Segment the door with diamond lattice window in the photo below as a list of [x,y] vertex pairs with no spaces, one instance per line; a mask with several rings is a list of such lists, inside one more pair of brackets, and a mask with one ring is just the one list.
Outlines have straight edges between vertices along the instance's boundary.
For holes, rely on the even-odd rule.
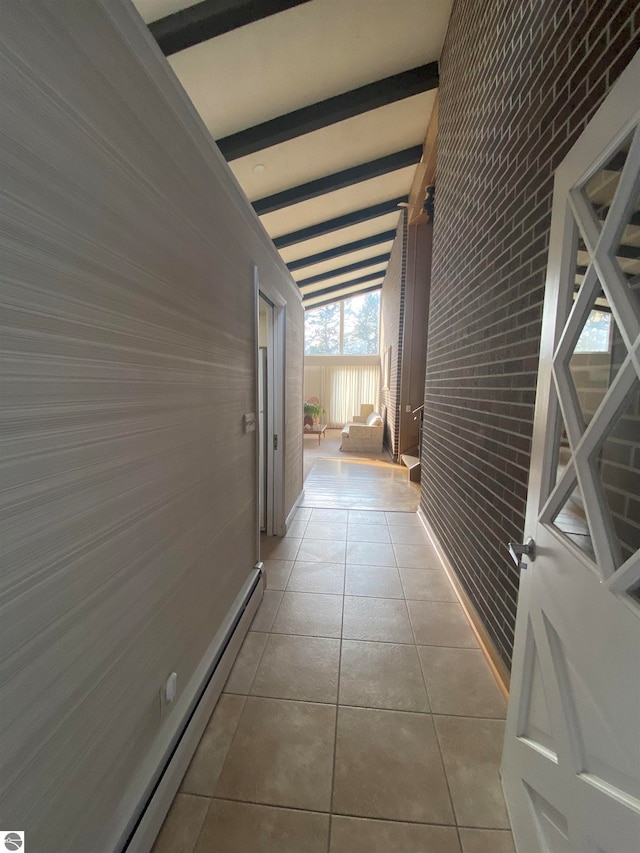
[[521,573],[512,681],[503,760],[503,782],[517,849],[523,853],[635,853],[640,850],[640,57],[638,53],[556,172],[526,525],[526,535],[535,538],[535,553]]

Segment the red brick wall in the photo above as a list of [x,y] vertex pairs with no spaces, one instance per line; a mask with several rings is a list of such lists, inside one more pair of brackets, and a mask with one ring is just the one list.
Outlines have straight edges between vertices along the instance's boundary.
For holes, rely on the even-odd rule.
[[632,56],[640,27],[640,2],[606,0],[456,0],[441,60],[440,115],[433,270],[428,338],[421,504],[504,660],[510,666],[519,576],[505,549],[508,539],[522,540],[525,510],[543,295],[551,209],[553,173]]

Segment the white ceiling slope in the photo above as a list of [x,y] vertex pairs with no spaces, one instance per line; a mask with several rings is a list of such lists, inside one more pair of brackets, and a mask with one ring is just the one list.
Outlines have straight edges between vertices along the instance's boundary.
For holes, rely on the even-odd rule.
[[436,95],[437,65],[453,0],[260,0],[204,0],[198,4],[183,0],[133,0],[221,150],[299,284],[308,307],[381,286],[399,212],[397,204],[407,197],[416,171]]

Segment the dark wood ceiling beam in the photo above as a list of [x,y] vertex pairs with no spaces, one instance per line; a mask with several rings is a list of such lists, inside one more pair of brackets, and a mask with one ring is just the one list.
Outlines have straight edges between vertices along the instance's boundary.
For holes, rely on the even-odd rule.
[[323,235],[394,212],[399,213],[397,209],[399,204],[406,201],[406,195],[390,200],[319,223],[273,239],[274,245],[279,249]]
[[[313,308],[318,308],[330,304],[344,300],[348,298],[374,292],[381,289],[382,285],[379,284],[372,287],[360,289],[356,291],[339,294],[317,303],[308,305],[306,310],[310,310]],[[305,305],[305,301],[303,298],[303,306]]]
[[205,0],[150,23],[149,28],[163,53],[168,56],[245,25],[310,1],[308,0],[244,0]]
[[388,262],[390,258],[390,253],[386,253],[354,263],[303,279],[297,282],[299,288],[334,278],[340,275],[346,274],[370,267],[371,266]]
[[292,272],[299,269],[329,260],[387,242],[395,239],[396,233],[396,229],[392,229],[346,244],[329,249],[315,254],[298,259],[287,264],[288,269]]
[[417,145],[312,181],[254,201],[253,206],[258,215],[270,213],[288,206],[312,199],[324,194],[344,188],[418,163],[422,154],[422,145]]
[[383,270],[363,276],[359,277],[325,288],[309,292],[303,294],[303,299],[307,298],[309,299],[338,292],[346,288],[384,278],[385,273]]
[[437,88],[439,81],[437,62],[433,62],[383,79],[286,114],[218,140],[217,144],[228,162],[366,112],[423,92]]

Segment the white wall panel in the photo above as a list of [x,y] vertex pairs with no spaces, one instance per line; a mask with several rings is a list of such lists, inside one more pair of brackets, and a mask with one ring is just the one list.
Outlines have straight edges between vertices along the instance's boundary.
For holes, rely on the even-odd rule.
[[[1,265],[2,525],[2,582],[0,602],[2,765],[0,814],[4,826],[26,830],[28,851],[111,851],[117,845],[163,749],[178,726],[179,703],[257,556],[254,434],[242,434],[242,413],[255,411],[253,268],[287,300],[291,385],[288,408],[300,412],[302,311],[297,291],[273,247],[135,11],[121,0],[32,2],[4,4],[0,34],[2,137]],[[302,488],[301,431],[287,435],[287,501]],[[179,699],[173,713],[160,714],[159,689],[171,671],[178,672]]]

